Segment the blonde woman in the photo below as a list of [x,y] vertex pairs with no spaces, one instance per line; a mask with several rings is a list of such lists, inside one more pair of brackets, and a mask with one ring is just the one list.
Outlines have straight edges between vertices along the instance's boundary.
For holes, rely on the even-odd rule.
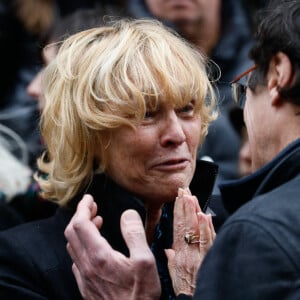
[[[41,123],[41,130],[48,151],[39,159],[38,164],[43,176],[36,177],[43,191],[43,197],[58,203],[61,207],[54,217],[15,228],[0,235],[0,298],[13,299],[82,299],[72,272],[72,262],[67,252],[64,231],[76,209],[77,204],[84,194],[90,194],[97,203],[98,213],[103,219],[99,234],[116,250],[125,255],[129,254],[120,230],[120,216],[127,209],[134,209],[142,218],[148,242],[156,259],[161,289],[153,291],[154,296],[169,299],[175,297],[168,272],[164,249],[172,246],[172,218],[173,204],[179,189],[190,187],[192,193],[198,196],[201,208],[206,209],[218,167],[208,162],[196,162],[197,150],[206,136],[209,124],[215,117],[215,110],[213,89],[206,73],[206,59],[177,35],[156,21],[128,21],[122,20],[103,27],[83,31],[68,38],[62,45],[56,57],[46,69],[43,78],[45,102]],[[189,236],[187,242],[198,242],[198,232],[193,236]],[[199,204],[195,201],[195,211],[200,212]]]

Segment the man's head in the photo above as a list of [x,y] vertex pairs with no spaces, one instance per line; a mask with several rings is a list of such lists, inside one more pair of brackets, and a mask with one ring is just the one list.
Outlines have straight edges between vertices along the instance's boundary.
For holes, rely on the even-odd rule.
[[281,96],[287,100],[295,103],[296,104],[300,104],[300,29],[300,2],[295,0],[280,1],[276,1],[280,4],[275,6],[276,0],[265,10],[261,14],[262,19],[258,27],[255,37],[256,42],[250,53],[250,57],[254,62],[257,68],[250,78],[249,84],[250,88],[257,83],[263,83],[269,69],[271,61],[277,53],[281,52],[286,55],[290,62],[294,76],[294,80],[293,84],[281,87],[279,91]]
[[281,1],[278,5],[272,4],[266,9],[262,15],[262,20],[259,24],[255,38],[255,43],[250,53],[250,58],[254,60],[255,67],[249,74],[246,96],[247,100],[245,104],[244,113],[244,117],[248,132],[252,156],[252,166],[253,170],[260,168],[268,162],[291,142],[299,138],[300,124],[300,21],[300,1]]
[[167,0],[145,0],[145,5],[152,16],[175,28],[183,37],[194,44],[200,49],[209,55],[216,44],[220,37],[221,25],[222,19],[221,0],[177,0],[173,1]]

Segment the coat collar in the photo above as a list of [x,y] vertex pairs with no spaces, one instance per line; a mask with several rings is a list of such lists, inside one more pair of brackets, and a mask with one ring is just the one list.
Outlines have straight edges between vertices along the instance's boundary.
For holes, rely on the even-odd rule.
[[[113,247],[113,248],[126,253],[127,249],[121,236],[120,227],[120,218],[123,212],[127,209],[134,209],[139,213],[144,223],[145,222],[146,212],[142,200],[136,197],[126,190],[117,184],[104,174],[96,174],[88,187],[84,189],[84,192],[77,195],[70,203],[69,208],[74,212],[78,203],[82,198],[84,194],[91,194],[98,205],[98,212],[103,218],[104,222],[101,231],[103,235]],[[208,206],[218,170],[218,166],[211,162],[200,160],[198,160],[196,166],[195,174],[191,183],[190,188],[193,195],[197,196],[201,208],[205,210]],[[164,210],[170,223],[172,223],[173,202],[169,204],[165,205]]]
[[[85,194],[89,194],[93,195],[96,202],[100,205],[104,200],[106,198],[116,197],[116,204],[121,205],[123,211],[129,208],[137,209],[139,212],[143,206],[143,201],[140,199],[134,196],[129,192],[114,182],[107,176],[104,174],[95,174],[91,183],[85,188],[83,192],[76,196],[73,201],[70,202],[73,209]],[[192,181],[190,185],[190,189],[193,195],[194,195],[199,199],[199,203],[202,210],[206,209],[209,203],[218,172],[218,166],[213,162],[201,160],[197,160],[195,172]]]
[[270,191],[290,180],[300,173],[300,139],[297,140],[288,145],[285,149],[280,152],[276,157],[263,167],[252,174],[239,180],[225,181],[219,185],[225,208],[231,213],[235,212],[240,207],[255,197]]

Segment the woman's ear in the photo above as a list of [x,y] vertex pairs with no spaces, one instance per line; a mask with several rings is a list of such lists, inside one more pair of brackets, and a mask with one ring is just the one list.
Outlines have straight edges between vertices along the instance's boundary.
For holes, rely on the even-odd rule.
[[282,52],[278,52],[277,54],[273,56],[270,62],[269,69],[267,77],[268,81],[268,88],[270,92],[272,98],[272,104],[274,105],[278,104],[278,100],[280,100],[279,90],[291,84],[294,76],[292,64],[288,56]]

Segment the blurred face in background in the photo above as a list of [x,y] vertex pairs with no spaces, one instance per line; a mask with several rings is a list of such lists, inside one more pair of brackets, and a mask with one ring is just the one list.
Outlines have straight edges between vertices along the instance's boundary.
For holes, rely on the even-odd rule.
[[216,18],[220,18],[221,0],[144,0],[150,12],[156,17],[160,19],[169,21],[178,24],[185,22],[202,22],[207,19]]
[[56,55],[57,53],[57,47],[54,45],[50,44],[43,49],[42,55],[43,63],[43,67],[36,75],[29,84],[27,88],[27,93],[32,97],[38,101],[38,107],[40,111],[41,113],[43,109],[45,104],[45,101],[43,96],[41,82],[43,70],[52,60]]
[[239,153],[239,172],[241,177],[249,175],[252,173],[252,163],[251,156],[250,147],[247,130],[246,127],[243,127],[241,131],[241,147]]

